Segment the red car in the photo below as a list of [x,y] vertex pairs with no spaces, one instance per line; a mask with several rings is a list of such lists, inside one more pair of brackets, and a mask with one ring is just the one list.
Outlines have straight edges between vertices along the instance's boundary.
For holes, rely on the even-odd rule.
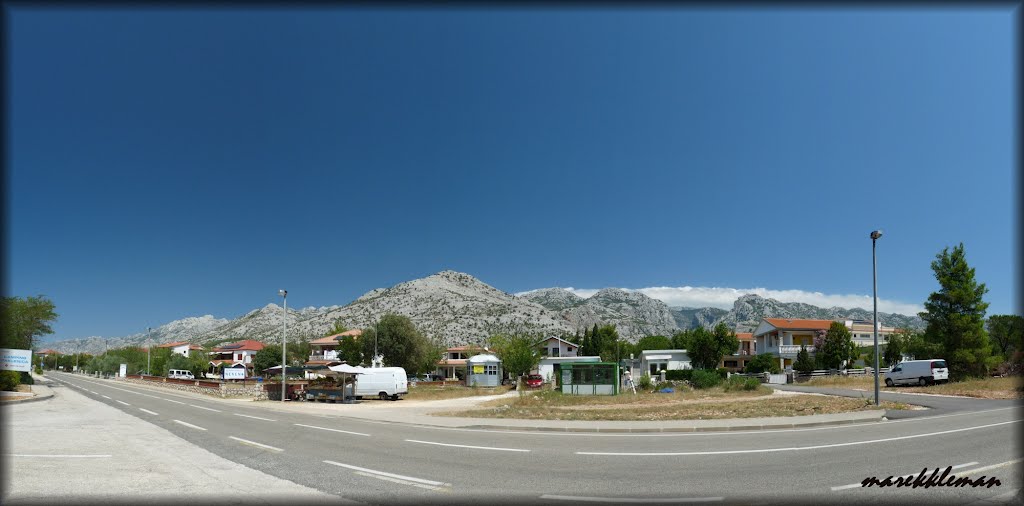
[[529,388],[540,388],[543,383],[543,377],[538,374],[529,374],[526,379],[526,386]]

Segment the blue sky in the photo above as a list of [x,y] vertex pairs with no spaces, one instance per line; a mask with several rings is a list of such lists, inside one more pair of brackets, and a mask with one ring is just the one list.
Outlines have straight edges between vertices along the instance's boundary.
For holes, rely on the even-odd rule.
[[979,279],[989,286],[990,315],[1013,311],[1013,28],[1011,10],[664,10],[648,9],[492,10],[423,9],[233,10],[9,10],[9,217],[8,294],[52,297],[61,316],[55,337],[119,336],[188,316],[234,317],[273,301],[285,287],[292,307],[345,304],[370,290],[453,268],[510,293],[557,285],[586,291],[601,288],[698,287],[711,295],[757,288],[825,300],[867,300],[871,293],[871,229],[886,230],[879,244],[879,294],[887,307],[914,308],[938,287],[928,264],[942,248],[963,242]]

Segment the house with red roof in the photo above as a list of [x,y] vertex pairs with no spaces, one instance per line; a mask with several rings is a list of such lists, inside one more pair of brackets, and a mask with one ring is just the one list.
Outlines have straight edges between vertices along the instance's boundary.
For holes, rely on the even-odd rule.
[[753,333],[735,333],[740,344],[735,353],[723,356],[722,360],[719,367],[725,368],[733,372],[741,372],[745,368],[747,363],[756,353],[756,344],[753,338]]
[[791,366],[802,345],[807,347],[808,352],[815,353],[814,340],[817,331],[827,331],[834,322],[833,320],[795,319],[775,318],[764,318],[752,334],[755,348],[760,353],[771,353],[779,357],[779,365],[784,369]]
[[222,345],[213,349],[210,354],[210,373],[217,373],[217,369],[221,367],[232,367],[240,365],[244,366],[247,370],[247,375],[252,375],[252,361],[255,354],[259,351],[263,349],[265,345],[261,342],[253,340],[243,340],[232,343]]
[[338,350],[341,340],[347,338],[358,339],[362,334],[362,330],[358,329],[355,329],[310,341],[311,354],[305,364],[307,378],[312,378],[323,377],[315,371],[325,369],[330,366],[337,365],[345,362],[339,358]]

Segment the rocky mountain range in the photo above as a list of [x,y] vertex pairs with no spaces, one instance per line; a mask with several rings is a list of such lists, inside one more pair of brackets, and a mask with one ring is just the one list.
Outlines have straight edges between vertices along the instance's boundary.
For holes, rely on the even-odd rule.
[[[670,335],[678,330],[699,326],[710,327],[722,322],[739,331],[750,331],[765,317],[831,319],[871,319],[871,312],[863,309],[823,308],[801,303],[785,303],[751,294],[739,297],[731,310],[715,308],[671,308],[663,302],[634,291],[606,287],[587,299],[561,288],[550,288],[514,295],[496,289],[467,274],[451,271],[442,272],[386,288],[374,289],[345,306],[312,307],[288,310],[287,329],[289,341],[314,339],[326,335],[339,323],[348,328],[368,328],[388,312],[408,316],[421,331],[447,346],[480,343],[490,335],[503,332],[522,332],[547,335],[571,334],[594,325],[615,324],[621,337],[634,342],[645,335]],[[244,339],[275,341],[281,338],[284,312],[281,306],[269,304],[232,320],[215,318],[210,315],[177,320],[143,333],[113,338],[93,337],[52,342],[44,346],[63,352],[101,352],[105,349],[126,346],[147,346],[174,341],[186,341],[207,345]],[[923,322],[916,316],[879,313],[879,320],[887,326],[923,328]]]

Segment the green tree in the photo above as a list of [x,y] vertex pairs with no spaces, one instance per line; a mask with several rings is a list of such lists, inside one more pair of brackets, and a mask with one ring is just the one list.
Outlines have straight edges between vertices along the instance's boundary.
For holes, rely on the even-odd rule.
[[3,297],[0,301],[0,325],[2,325],[2,335],[0,335],[0,347],[15,349],[33,349],[35,337],[46,335],[54,333],[50,325],[58,318],[53,302],[40,294],[39,296],[23,298],[19,297]]
[[595,346],[597,353],[601,358],[601,360],[607,362],[614,361],[619,351],[616,350],[616,344],[619,340],[619,336],[617,331],[615,325],[604,325],[598,329],[597,333],[598,337],[598,342]]
[[739,341],[734,332],[730,330],[726,324],[720,322],[711,332],[700,326],[689,333],[687,353],[696,369],[717,369],[724,355],[735,353],[739,347]]
[[833,322],[827,332],[822,343],[821,348],[817,349],[817,355],[821,360],[823,367],[830,369],[839,369],[844,361],[848,361],[851,366],[858,356],[856,344],[853,342],[851,333],[842,322]]
[[592,356],[596,354],[592,349],[592,343],[591,334],[589,329],[585,329],[583,335],[580,348],[578,352],[578,356]]
[[635,345],[636,349],[640,351],[649,350],[663,350],[672,349],[672,342],[667,336],[655,335],[653,336],[646,336],[641,338]]
[[339,319],[334,322],[333,328],[325,335],[321,337],[327,337],[340,334],[348,331],[349,329],[342,323],[343,319]]
[[747,364],[745,368],[745,373],[759,373],[768,372],[776,375],[782,371],[779,365],[779,359],[771,353],[762,353],[754,356]]
[[637,349],[635,344],[633,344],[623,339],[618,339],[614,345],[608,347],[608,356],[607,361],[619,363],[622,360],[630,358],[630,355],[638,355],[640,350]]
[[680,349],[689,350],[690,346],[692,332],[689,330],[682,330],[672,335],[672,349]]
[[797,356],[792,369],[802,373],[809,373],[815,370],[815,364],[810,355],[805,345],[801,345],[801,348],[797,355]]
[[[384,356],[385,366],[402,367],[410,374],[417,374],[424,371],[425,364],[430,360],[426,357],[433,352],[430,340],[421,333],[407,316],[388,313],[383,316],[375,327],[364,330],[362,336],[364,356],[373,357],[375,336],[378,353]],[[437,358],[432,359],[436,362]]]
[[946,247],[930,265],[941,288],[930,295],[924,305],[926,310],[918,315],[926,321],[925,340],[940,346],[949,367],[951,379],[960,379],[971,376],[980,377],[985,375],[996,360],[991,357],[991,343],[984,328],[984,318],[988,305],[983,299],[987,289],[984,283],[978,283],[975,279],[975,269],[968,265],[962,242],[951,251]]
[[987,326],[993,349],[993,353],[998,353],[1002,355],[1004,359],[1010,360],[1013,355],[1016,351],[1024,349],[1024,317],[1016,315],[992,315],[987,322]]
[[355,336],[344,336],[339,339],[338,352],[339,360],[343,361],[350,365],[361,365],[364,361],[362,345]]
[[531,336],[518,334],[516,335],[495,335],[490,338],[491,347],[502,361],[502,367],[504,371],[518,377],[528,373],[537,366],[541,358],[541,353],[536,345],[537,339]]
[[312,348],[308,341],[301,340],[292,343],[288,343],[287,349],[288,363],[289,366],[302,366],[309,358],[312,352]]
[[913,337],[913,332],[907,329],[900,329],[890,335],[886,343],[884,352],[882,356],[882,360],[886,366],[891,368],[901,361],[903,353],[909,354],[910,343]]
[[273,344],[266,345],[254,355],[252,361],[255,375],[264,375],[263,371],[273,367],[281,365],[282,355],[281,345]]

